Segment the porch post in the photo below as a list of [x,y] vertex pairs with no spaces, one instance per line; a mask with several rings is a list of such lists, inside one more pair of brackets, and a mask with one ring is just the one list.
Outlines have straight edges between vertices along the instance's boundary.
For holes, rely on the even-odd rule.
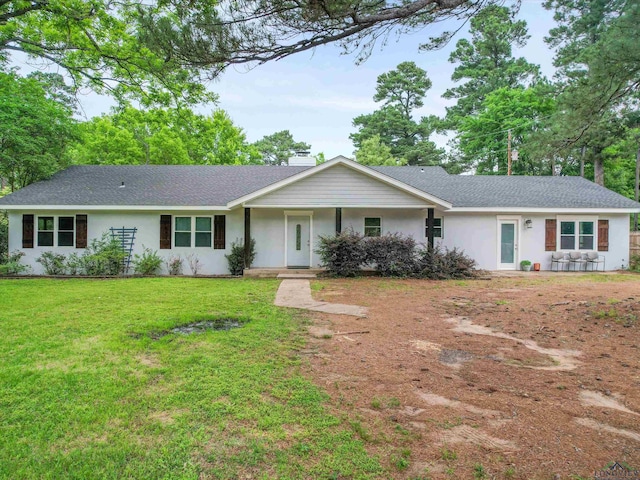
[[244,207],[244,248],[245,268],[250,268],[250,264],[248,260],[250,256],[251,244],[251,234],[250,230],[251,220],[251,209]]
[[336,233],[337,235],[341,233],[342,229],[342,209],[340,208],[336,208],[335,211]]
[[429,247],[434,247],[434,208],[427,208],[427,243]]

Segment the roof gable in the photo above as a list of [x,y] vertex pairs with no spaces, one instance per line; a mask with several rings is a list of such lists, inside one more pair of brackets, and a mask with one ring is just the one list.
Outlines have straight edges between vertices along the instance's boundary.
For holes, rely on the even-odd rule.
[[[303,206],[326,205],[359,206],[369,205],[390,206],[415,206],[436,205],[446,209],[452,207],[449,202],[420,189],[414,187],[366,166],[357,163],[340,155],[325,163],[287,178],[283,180],[230,202],[228,206],[232,208],[239,205],[274,205],[293,206],[290,198],[300,198],[302,202],[297,204]],[[318,186],[325,189],[324,195],[317,191]],[[307,193],[309,188],[315,195],[312,199]],[[309,181],[311,177],[316,177],[314,181]],[[330,175],[326,174],[329,170],[333,170]],[[346,184],[349,180],[354,184]],[[306,199],[312,203],[304,203]],[[366,192],[367,187],[372,191]]]

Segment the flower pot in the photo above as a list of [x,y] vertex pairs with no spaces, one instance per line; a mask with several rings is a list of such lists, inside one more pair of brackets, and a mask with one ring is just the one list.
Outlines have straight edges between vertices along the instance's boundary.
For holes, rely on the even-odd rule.
[[528,272],[530,271],[532,266],[530,265],[523,265],[522,268],[522,270]]
[[533,270],[537,272],[538,270],[539,272],[541,268],[541,264],[539,263],[534,263],[533,266]]

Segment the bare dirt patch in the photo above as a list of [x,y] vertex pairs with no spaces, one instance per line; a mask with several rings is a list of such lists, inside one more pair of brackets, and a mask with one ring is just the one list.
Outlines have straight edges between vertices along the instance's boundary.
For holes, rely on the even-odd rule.
[[488,281],[442,282],[379,279],[319,280],[315,290],[315,300],[368,306],[367,319],[314,313],[316,324],[334,332],[369,332],[364,334],[324,336],[312,339],[315,352],[309,355],[311,377],[329,392],[335,411],[348,417],[372,454],[379,455],[393,478],[499,478],[541,479],[591,477],[612,460],[640,468],[640,276],[619,275],[536,277],[534,273],[530,278],[498,278]]

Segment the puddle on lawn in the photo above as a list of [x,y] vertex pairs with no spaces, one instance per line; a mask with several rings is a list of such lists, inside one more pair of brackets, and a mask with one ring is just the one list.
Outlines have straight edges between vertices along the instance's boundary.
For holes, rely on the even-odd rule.
[[207,320],[202,320],[181,325],[168,330],[150,332],[146,334],[132,334],[132,337],[139,338],[147,336],[155,340],[157,340],[168,335],[174,334],[187,335],[204,333],[208,331],[228,331],[234,329],[243,327],[246,322],[247,321],[236,318],[215,318]]

